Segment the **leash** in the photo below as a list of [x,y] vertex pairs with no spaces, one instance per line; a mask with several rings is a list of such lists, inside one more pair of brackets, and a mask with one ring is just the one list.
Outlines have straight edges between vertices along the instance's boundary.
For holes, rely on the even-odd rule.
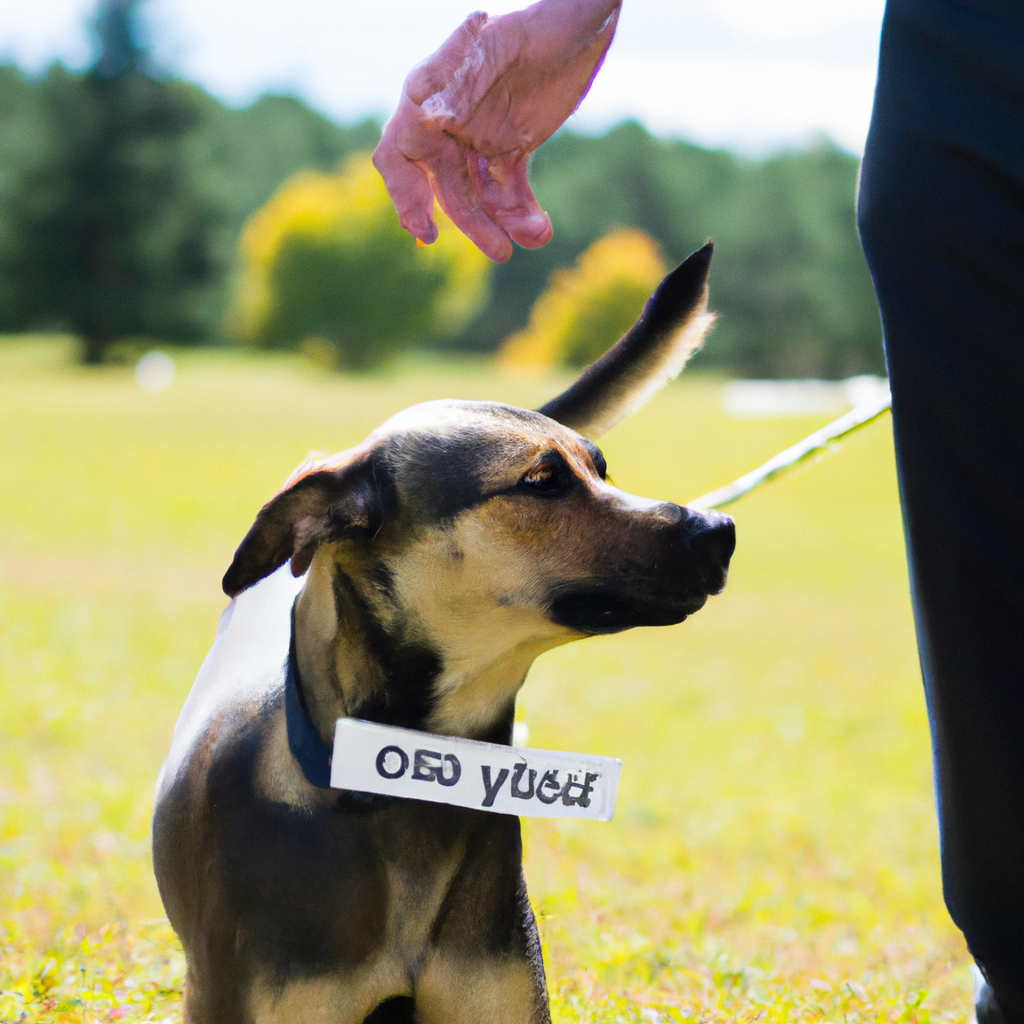
[[786,473],[793,468],[829,450],[837,442],[878,419],[891,409],[891,394],[887,394],[860,404],[844,415],[823,427],[776,455],[760,466],[726,485],[687,503],[687,507],[700,511],[720,508],[732,503],[764,484]]

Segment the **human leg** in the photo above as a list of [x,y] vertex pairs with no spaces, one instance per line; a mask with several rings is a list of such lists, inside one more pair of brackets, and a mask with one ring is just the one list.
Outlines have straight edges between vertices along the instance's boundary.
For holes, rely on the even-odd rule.
[[978,1018],[1024,1022],[1024,6],[1013,0],[889,0],[883,34],[878,86],[861,183],[858,220],[879,299],[893,396],[893,421],[919,646],[932,732],[946,903],[991,986],[994,1004],[983,991]]

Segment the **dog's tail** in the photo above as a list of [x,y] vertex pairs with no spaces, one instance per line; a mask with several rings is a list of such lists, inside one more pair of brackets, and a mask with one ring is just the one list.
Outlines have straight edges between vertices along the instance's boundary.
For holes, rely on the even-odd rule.
[[644,405],[656,392],[679,374],[688,359],[700,346],[715,317],[707,311],[708,286],[707,281],[713,246],[711,241],[691,255],[662,281],[632,328],[612,347],[584,371],[574,384],[539,410],[543,414],[588,437],[596,439]]

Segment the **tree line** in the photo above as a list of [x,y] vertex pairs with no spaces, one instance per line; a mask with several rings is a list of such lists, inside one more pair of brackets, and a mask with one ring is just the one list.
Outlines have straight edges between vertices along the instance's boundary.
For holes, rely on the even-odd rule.
[[[245,226],[295,174],[309,170],[335,173],[350,154],[373,148],[381,128],[373,121],[341,127],[295,98],[267,95],[244,109],[228,108],[193,84],[155,73],[134,33],[136,0],[104,0],[97,20],[98,56],[92,68],[76,73],[58,65],[33,78],[13,66],[0,66],[0,332],[61,328],[82,337],[85,359],[100,362],[114,343],[127,337],[204,344],[220,344],[246,275],[238,250]],[[757,161],[653,137],[638,123],[626,123],[597,138],[561,131],[536,153],[531,176],[537,195],[555,224],[555,239],[540,251],[517,250],[510,262],[494,269],[484,307],[457,331],[423,336],[426,343],[470,351],[493,351],[530,321],[531,310],[558,270],[569,267],[594,243],[618,228],[639,228],[654,239],[670,266],[713,237],[712,306],[719,314],[718,326],[695,364],[750,376],[842,376],[883,370],[877,309],[854,225],[857,160],[827,143]],[[341,293],[372,296],[381,278],[363,260],[350,263]]]
[[238,241],[245,221],[293,174],[305,168],[333,169],[351,152],[375,146],[381,127],[372,120],[343,128],[289,96],[266,96],[244,109],[230,109],[193,84],[160,74],[152,67],[138,24],[139,0],[102,0],[94,23],[98,57],[88,71],[72,72],[57,63],[36,79],[12,65],[0,65],[0,332],[58,329],[80,336],[86,361],[99,362],[114,343],[128,337],[187,343],[219,344],[236,277]]

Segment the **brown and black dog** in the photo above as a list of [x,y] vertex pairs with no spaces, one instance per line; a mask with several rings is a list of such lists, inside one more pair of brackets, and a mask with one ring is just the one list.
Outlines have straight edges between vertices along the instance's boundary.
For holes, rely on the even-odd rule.
[[[327,764],[335,720],[342,716],[509,744],[516,696],[534,659],[545,650],[587,636],[682,621],[723,588],[735,537],[729,518],[630,496],[607,482],[604,458],[592,440],[634,410],[680,369],[712,321],[705,308],[710,243],[665,278],[631,332],[539,413],[492,403],[432,402],[400,412],[351,452],[306,464],[260,512],[224,577],[224,590],[233,598],[210,656],[182,714],[159,784],[152,839],[155,869],[164,905],[187,954],[185,1019],[193,1024],[238,1022],[480,1024],[537,1024],[550,1020],[539,941],[522,874],[519,818],[437,804],[328,789]],[[276,570],[288,562],[298,584]]]

